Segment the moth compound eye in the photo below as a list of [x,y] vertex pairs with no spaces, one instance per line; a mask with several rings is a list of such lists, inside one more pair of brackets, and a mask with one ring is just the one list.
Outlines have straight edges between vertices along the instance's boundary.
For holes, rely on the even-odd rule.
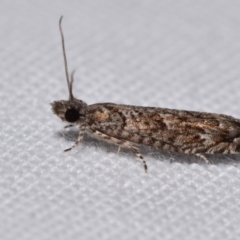
[[76,109],[68,109],[65,113],[65,119],[69,122],[76,122],[79,118],[80,114],[79,113]]

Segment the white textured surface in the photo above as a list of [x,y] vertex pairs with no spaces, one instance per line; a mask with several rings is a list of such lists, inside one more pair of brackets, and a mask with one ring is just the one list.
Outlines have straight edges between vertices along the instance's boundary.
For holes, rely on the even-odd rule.
[[238,155],[233,161],[218,157],[211,157],[213,164],[207,165],[198,161],[193,156],[163,155],[150,151],[145,154],[150,173],[145,174],[141,163],[129,152],[116,153],[116,148],[88,138],[74,151],[63,154],[61,150],[73,144],[75,134],[71,131],[63,131],[63,126],[59,119],[51,113],[49,103],[54,100],[67,99],[67,93],[58,26],[59,16],[64,15],[63,26],[70,69],[76,69],[74,95],[88,103],[109,102],[215,112],[228,114],[236,117],[240,115],[239,101],[240,77],[240,1],[202,0],[155,1],[151,0],[102,1],[29,1],[25,0],[15,1],[2,0],[0,11],[0,50],[1,56],[0,77],[0,239],[7,240],[92,239],[237,239],[240,234],[240,164]]

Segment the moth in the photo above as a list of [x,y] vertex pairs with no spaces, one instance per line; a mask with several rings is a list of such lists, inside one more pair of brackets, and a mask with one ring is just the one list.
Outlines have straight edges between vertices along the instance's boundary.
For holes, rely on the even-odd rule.
[[240,152],[240,120],[227,115],[210,113],[150,107],[146,107],[109,103],[98,103],[89,105],[83,101],[78,99],[73,96],[73,72],[69,78],[66,54],[65,50],[64,37],[61,24],[62,16],[59,21],[59,28],[61,37],[64,62],[67,84],[68,85],[69,99],[65,100],[55,101],[51,104],[53,113],[57,115],[63,122],[70,123],[66,127],[78,126],[78,136],[76,141],[73,146],[63,151],[70,151],[77,146],[82,139],[84,134],[87,133],[99,139],[113,143],[119,146],[119,151],[122,146],[129,149],[143,162],[145,171],[147,172],[147,164],[140,152],[139,147],[142,145],[152,146],[160,149],[188,154],[193,154],[199,157],[208,163],[207,154],[235,154]]

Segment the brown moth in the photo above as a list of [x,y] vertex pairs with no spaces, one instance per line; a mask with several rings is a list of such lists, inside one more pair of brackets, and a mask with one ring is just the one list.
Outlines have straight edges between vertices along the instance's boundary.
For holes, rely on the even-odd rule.
[[73,73],[69,79],[63,32],[61,26],[62,16],[59,21],[59,27],[61,36],[66,76],[69,94],[69,99],[65,100],[55,101],[51,103],[53,112],[63,121],[71,124],[65,127],[77,126],[79,130],[77,139],[73,146],[63,151],[68,151],[73,149],[79,144],[85,132],[101,139],[115,144],[121,147],[125,147],[131,149],[136,156],[143,162],[145,171],[147,172],[147,165],[139,150],[140,145],[147,145],[170,151],[179,152],[196,155],[208,163],[208,160],[204,154],[235,154],[240,152],[240,120],[226,115],[202,112],[198,112],[160,108],[135,106],[110,103],[100,103],[89,105],[82,101],[75,98],[72,93],[73,79]]

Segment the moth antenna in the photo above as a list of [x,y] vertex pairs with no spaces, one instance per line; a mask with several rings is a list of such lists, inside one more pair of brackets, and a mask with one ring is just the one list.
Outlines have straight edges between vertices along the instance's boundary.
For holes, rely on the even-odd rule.
[[74,83],[74,78],[75,70],[73,70],[71,74],[70,81],[70,87],[72,91],[73,81]]
[[74,72],[72,73],[71,77],[71,81],[69,80],[69,76],[67,62],[66,54],[65,49],[64,37],[61,24],[63,16],[61,16],[59,22],[59,28],[61,36],[62,44],[62,48],[64,60],[64,64],[65,68],[66,78],[68,86],[69,94],[69,100],[73,100],[74,99],[72,91],[73,76]]

